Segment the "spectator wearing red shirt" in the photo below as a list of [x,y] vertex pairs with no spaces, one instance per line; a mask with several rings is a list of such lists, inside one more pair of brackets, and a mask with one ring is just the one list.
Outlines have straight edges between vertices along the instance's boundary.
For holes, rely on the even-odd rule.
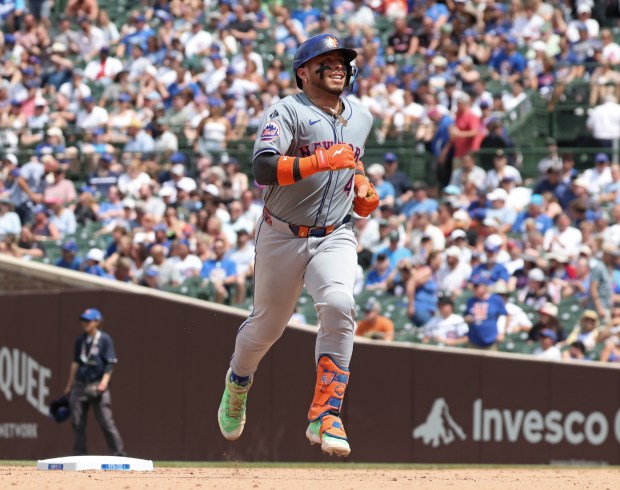
[[477,151],[484,136],[480,128],[480,118],[473,113],[471,109],[471,100],[468,94],[461,94],[457,100],[457,109],[455,117],[455,124],[450,130],[451,141],[454,149],[455,166],[460,166],[462,157],[473,151]]

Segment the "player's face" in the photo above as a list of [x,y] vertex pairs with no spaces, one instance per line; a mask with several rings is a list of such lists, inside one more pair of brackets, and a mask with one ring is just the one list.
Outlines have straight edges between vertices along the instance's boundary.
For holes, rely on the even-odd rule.
[[310,60],[305,67],[306,76],[308,81],[307,85],[316,87],[334,95],[340,95],[344,89],[347,71],[344,57],[336,53],[326,53]]

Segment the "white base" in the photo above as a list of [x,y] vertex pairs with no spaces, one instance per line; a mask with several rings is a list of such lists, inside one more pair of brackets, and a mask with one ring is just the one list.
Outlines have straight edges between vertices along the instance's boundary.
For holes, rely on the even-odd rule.
[[37,463],[37,470],[60,470],[69,471],[100,470],[149,471],[153,471],[153,461],[134,458],[111,456],[70,456],[66,457],[39,460]]

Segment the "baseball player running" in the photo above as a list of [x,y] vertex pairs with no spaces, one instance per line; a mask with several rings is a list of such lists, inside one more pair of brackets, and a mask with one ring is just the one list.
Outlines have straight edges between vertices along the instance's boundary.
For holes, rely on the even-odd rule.
[[253,172],[257,182],[266,186],[263,195],[265,207],[257,229],[254,307],[252,312],[239,328],[218,414],[219,426],[225,438],[236,441],[244,429],[247,397],[259,362],[283,332],[293,312],[304,284],[313,298],[320,323],[315,350],[317,372],[314,396],[309,409],[306,435],[310,442],[320,444],[324,453],[346,457],[350,450],[340,413],[349,377],[349,364],[352,353],[355,310],[353,292],[357,264],[356,243],[351,220],[351,207],[360,216],[367,216],[378,206],[378,196],[367,179],[360,159],[372,125],[372,116],[364,107],[340,96],[354,78],[355,69],[350,63],[358,56],[354,50],[343,48],[336,37],[323,34],[309,39],[298,48],[293,65],[297,86],[304,92],[283,99],[268,109],[254,147]]

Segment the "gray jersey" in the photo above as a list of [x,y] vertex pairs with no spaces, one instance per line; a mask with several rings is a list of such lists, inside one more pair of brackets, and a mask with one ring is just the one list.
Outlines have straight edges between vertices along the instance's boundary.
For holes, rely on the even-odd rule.
[[[261,125],[261,129],[254,146],[254,158],[261,154],[270,152],[285,156],[306,157],[311,155],[319,148],[329,148],[332,144],[345,143],[352,147],[356,160],[362,157],[365,143],[372,128],[372,116],[368,110],[359,103],[343,98],[344,111],[341,115],[347,122],[345,126],[336,118],[329,115],[311,103],[305,94],[301,93],[281,100],[268,109]],[[283,221],[303,226],[326,226],[342,220],[350,211],[353,198],[353,187],[354,169],[347,169],[338,171],[319,172],[294,184],[285,186],[266,186],[262,197],[266,207],[272,215]]]

